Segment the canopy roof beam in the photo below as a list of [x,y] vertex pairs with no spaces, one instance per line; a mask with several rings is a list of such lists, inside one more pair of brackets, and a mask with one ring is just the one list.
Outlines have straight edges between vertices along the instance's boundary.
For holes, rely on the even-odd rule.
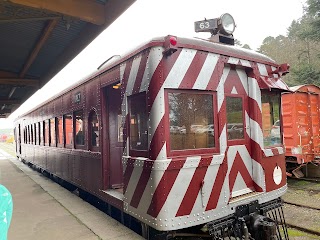
[[72,17],[97,25],[103,25],[105,22],[105,8],[101,6],[102,4],[89,0],[47,0],[6,0],[15,4],[21,5],[38,9],[42,9],[53,12]]
[[0,85],[7,85],[20,86],[24,86],[37,87],[38,88],[40,84],[40,80],[35,79],[17,78],[0,78]]

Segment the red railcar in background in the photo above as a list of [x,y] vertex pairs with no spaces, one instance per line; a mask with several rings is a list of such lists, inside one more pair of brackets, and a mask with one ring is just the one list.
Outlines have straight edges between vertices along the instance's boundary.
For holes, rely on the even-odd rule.
[[[104,66],[95,73],[20,117],[16,120],[17,157],[86,191],[107,203],[112,212],[119,215],[118,219],[128,226],[134,221],[141,223],[142,235],[149,239],[188,236],[192,233],[214,237],[234,236],[240,238],[244,235],[257,239],[274,239],[276,233],[280,237],[277,219],[282,219],[280,198],[287,190],[284,148],[282,142],[262,133],[271,131],[271,126],[280,119],[280,93],[289,90],[280,76],[288,71],[286,65],[280,65],[264,55],[248,50],[210,41],[167,36],[153,39],[121,58]],[[199,26],[204,28],[212,23],[205,19]]]
[[[319,111],[320,107],[320,87],[310,84],[308,85],[303,85],[292,87],[290,88],[291,92],[287,92],[282,95],[283,137],[286,153],[287,168],[290,173],[297,177],[302,177],[306,174],[302,172],[308,173],[307,169],[311,168],[313,173],[317,169],[312,166],[307,166],[307,164],[311,163],[315,166],[319,165],[320,157],[320,115]],[[274,127],[280,129],[279,125]],[[313,175],[310,171],[309,176]],[[303,170],[300,168],[306,166]],[[278,129],[278,134],[281,134]]]

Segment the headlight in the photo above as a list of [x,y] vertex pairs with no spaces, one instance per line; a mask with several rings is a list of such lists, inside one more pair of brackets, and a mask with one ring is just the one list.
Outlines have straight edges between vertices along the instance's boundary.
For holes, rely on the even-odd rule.
[[291,153],[294,154],[302,154],[302,147],[298,146],[300,147],[294,147],[291,149]]
[[230,35],[234,32],[235,28],[235,22],[233,18],[230,14],[226,13],[224,14],[220,17],[221,21],[221,25],[222,29],[221,29],[225,34]]

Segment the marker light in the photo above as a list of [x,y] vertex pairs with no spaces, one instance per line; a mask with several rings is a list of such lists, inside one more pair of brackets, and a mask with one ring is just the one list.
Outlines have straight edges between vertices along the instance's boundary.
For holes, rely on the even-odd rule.
[[229,35],[230,35],[234,32],[235,28],[235,22],[233,18],[230,14],[226,13],[224,14],[220,17],[221,21],[221,31],[226,34]]
[[173,36],[171,36],[170,39],[170,44],[174,46],[177,44],[177,38]]

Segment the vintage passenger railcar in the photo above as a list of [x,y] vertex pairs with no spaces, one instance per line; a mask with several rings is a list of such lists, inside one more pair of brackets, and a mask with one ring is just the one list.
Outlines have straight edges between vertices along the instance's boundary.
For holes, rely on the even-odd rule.
[[[170,36],[155,38],[119,59],[102,67],[95,73],[17,119],[15,123],[18,157],[88,192],[109,204],[112,208],[142,223],[143,237],[151,239],[173,236],[190,236],[190,227],[192,234],[201,230],[213,238],[220,237],[226,234],[249,239],[249,232],[254,239],[274,239],[274,229],[283,218],[280,198],[287,190],[284,148],[281,142],[273,141],[266,133],[280,117],[280,92],[289,90],[280,77],[287,72],[287,65],[279,65],[266,56],[238,47],[197,39]],[[270,211],[275,220],[268,218]],[[284,239],[288,238],[284,228]]]
[[[291,92],[287,92],[282,95],[283,135],[284,144],[286,148],[286,153],[285,151],[288,172],[299,178],[305,176],[301,168],[305,166],[309,163],[313,163],[314,165],[318,165],[320,160],[320,123],[319,119],[320,97],[320,88],[312,84],[304,85],[290,87]],[[277,129],[274,135],[280,133]],[[274,130],[280,127],[274,126]]]

